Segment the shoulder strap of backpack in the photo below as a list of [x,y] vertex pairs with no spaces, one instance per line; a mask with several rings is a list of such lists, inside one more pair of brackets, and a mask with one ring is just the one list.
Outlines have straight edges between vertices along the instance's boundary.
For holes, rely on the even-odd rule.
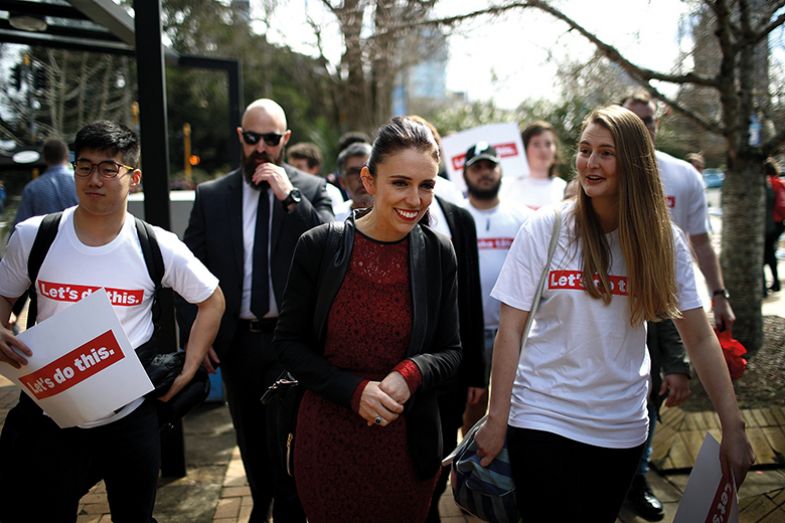
[[136,228],[146,266],[149,274],[157,290],[161,288],[164,271],[164,264],[160,248],[157,241],[156,235],[152,226],[139,218],[135,217]]
[[35,324],[37,316],[37,305],[36,282],[40,268],[51,246],[57,235],[60,221],[62,216],[62,212],[57,212],[46,215],[43,219],[39,227],[30,252],[27,265],[30,284],[28,292],[30,299],[26,326],[29,328]]
[[135,216],[135,222],[137,233],[148,273],[155,286],[153,303],[152,307],[153,321],[156,334],[160,325],[161,313],[159,299],[159,294],[162,287],[162,281],[165,269],[161,251],[153,227],[144,221]]

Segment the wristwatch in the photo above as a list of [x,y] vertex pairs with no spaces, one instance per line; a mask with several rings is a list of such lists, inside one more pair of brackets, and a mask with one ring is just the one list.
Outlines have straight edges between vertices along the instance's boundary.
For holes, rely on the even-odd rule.
[[713,297],[719,296],[723,296],[726,300],[730,300],[730,295],[726,288],[722,288],[713,291],[712,296]]
[[288,210],[289,206],[293,204],[298,204],[301,202],[302,198],[300,190],[295,187],[290,192],[285,199],[281,201],[284,208]]

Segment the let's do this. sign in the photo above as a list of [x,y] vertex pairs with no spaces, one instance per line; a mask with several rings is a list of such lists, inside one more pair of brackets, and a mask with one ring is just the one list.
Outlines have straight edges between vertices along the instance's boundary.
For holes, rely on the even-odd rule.
[[462,193],[465,192],[465,182],[463,176],[463,170],[466,151],[472,146],[480,142],[487,142],[495,148],[500,159],[503,176],[524,177],[529,175],[529,169],[520,133],[516,124],[512,123],[499,123],[480,126],[449,135],[442,138],[442,146],[445,165],[450,179]]
[[105,290],[99,289],[77,303],[20,334],[18,338],[34,352],[27,364],[18,369],[0,361],[0,373],[17,383],[62,429],[87,423],[104,417],[152,390],[153,386],[132,347],[112,307]]

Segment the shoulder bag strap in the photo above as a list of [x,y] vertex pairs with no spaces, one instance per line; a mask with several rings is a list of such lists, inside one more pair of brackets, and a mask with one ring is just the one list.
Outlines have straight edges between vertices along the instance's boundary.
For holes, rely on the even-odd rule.
[[154,328],[154,333],[153,338],[157,337],[160,327],[161,315],[160,294],[162,287],[162,281],[165,269],[160,247],[157,241],[153,227],[151,225],[137,217],[134,217],[137,234],[148,273],[154,284],[154,292],[152,308],[152,317]]
[[542,271],[536,293],[534,297],[530,312],[529,312],[522,337],[520,350],[522,351],[528,337],[529,332],[539,305],[544,287],[558,240],[562,221],[561,208],[556,208],[551,238],[548,250],[547,261]]
[[28,309],[26,328],[30,328],[35,324],[37,316],[37,304],[36,281],[41,266],[51,246],[57,235],[60,221],[62,216],[62,212],[57,212],[46,215],[43,219],[39,227],[30,252],[27,265],[30,284],[28,291],[30,302]]

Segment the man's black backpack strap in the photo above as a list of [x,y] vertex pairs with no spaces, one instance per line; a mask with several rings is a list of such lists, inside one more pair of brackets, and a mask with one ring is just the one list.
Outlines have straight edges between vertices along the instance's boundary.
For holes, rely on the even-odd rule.
[[160,326],[161,315],[160,294],[162,287],[162,281],[165,269],[162,256],[153,227],[144,221],[135,216],[135,223],[137,232],[148,273],[155,286],[153,303],[152,308],[153,322],[155,330],[154,339],[158,333]]
[[30,285],[28,292],[30,299],[30,306],[28,307],[27,328],[32,327],[35,323],[37,315],[37,295],[35,287],[35,283],[41,266],[52,243],[57,235],[60,221],[62,216],[62,212],[57,212],[46,215],[43,219],[39,227],[30,252],[27,265]]

